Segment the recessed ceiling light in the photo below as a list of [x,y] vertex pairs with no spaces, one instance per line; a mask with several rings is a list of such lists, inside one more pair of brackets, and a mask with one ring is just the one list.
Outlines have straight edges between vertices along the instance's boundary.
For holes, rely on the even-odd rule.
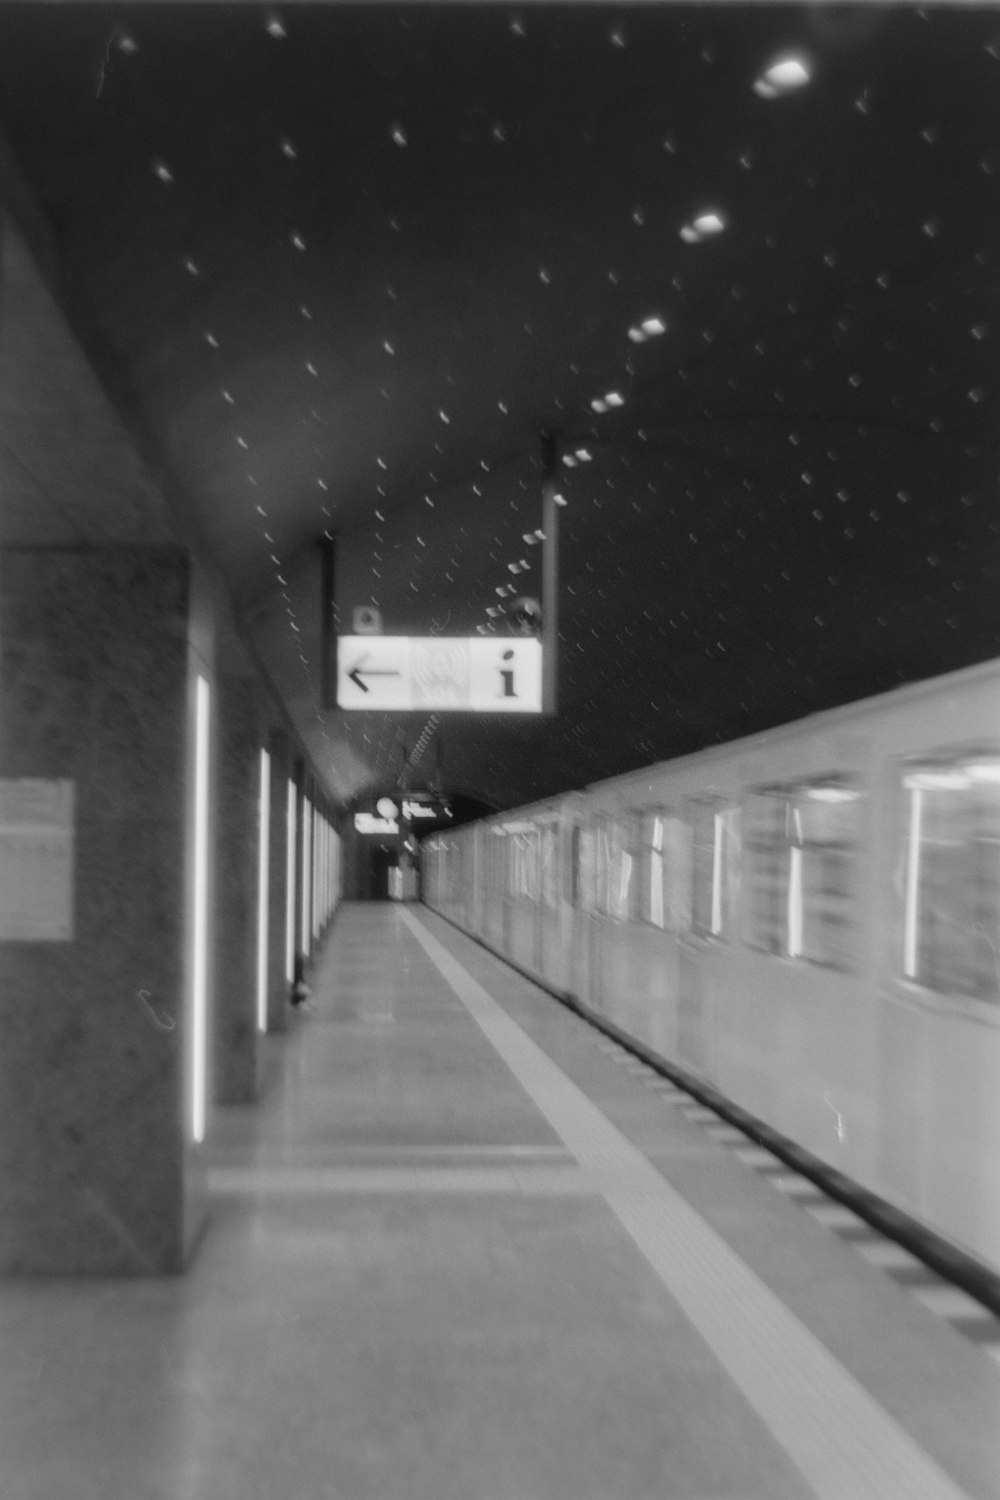
[[789,55],[776,61],[753,83],[754,91],[762,98],[772,99],[793,91],[807,84],[811,78],[811,72],[801,56]]

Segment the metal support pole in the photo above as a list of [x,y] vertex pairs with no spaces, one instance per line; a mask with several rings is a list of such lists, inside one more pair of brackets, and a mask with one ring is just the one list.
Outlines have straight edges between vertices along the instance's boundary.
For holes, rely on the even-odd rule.
[[544,536],[542,547],[542,708],[544,714],[555,714],[557,710],[558,652],[559,636],[558,624],[559,584],[558,552],[559,510],[556,500],[559,454],[557,434],[547,431],[542,434],[543,476],[542,528]]
[[337,637],[335,619],[336,563],[337,545],[335,537],[323,536],[318,542],[321,552],[321,607],[320,614],[321,668],[321,702],[324,709],[336,708]]

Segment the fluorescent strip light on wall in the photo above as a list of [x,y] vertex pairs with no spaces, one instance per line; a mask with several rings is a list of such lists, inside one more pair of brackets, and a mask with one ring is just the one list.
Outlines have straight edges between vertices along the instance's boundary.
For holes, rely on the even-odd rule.
[[260,759],[259,844],[257,936],[257,1022],[259,1032],[267,1030],[268,946],[270,879],[270,792],[271,760],[268,751],[262,748]]
[[293,983],[294,973],[296,875],[295,854],[297,826],[297,797],[295,783],[289,779],[287,789],[286,846],[286,978],[289,984]]
[[310,923],[311,885],[312,806],[308,799],[303,798],[303,811],[301,879],[301,953],[307,958],[311,950]]
[[204,1140],[206,1127],[208,972],[210,735],[211,697],[209,681],[199,674],[196,684],[194,820],[194,900],[192,934],[192,1024],[191,1081],[192,1137],[197,1144]]

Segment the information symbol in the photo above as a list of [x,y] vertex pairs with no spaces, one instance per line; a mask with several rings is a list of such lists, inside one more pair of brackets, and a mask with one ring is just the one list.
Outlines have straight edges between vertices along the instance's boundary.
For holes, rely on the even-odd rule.
[[[500,672],[503,683],[503,697],[510,698],[517,696],[514,684],[514,671],[512,667],[505,668],[501,667]],[[502,658],[503,662],[510,662],[514,660],[515,654],[512,648],[503,653]]]

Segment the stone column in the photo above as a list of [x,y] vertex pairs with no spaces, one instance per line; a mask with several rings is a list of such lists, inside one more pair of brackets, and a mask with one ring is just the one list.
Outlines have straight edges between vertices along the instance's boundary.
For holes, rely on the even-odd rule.
[[148,1274],[181,1270],[205,1219],[205,1196],[191,1114],[192,708],[195,663],[204,647],[192,639],[193,576],[187,555],[178,547],[8,547],[0,551],[0,1064],[0,1273]]
[[258,1044],[257,987],[261,719],[257,684],[250,676],[226,675],[219,677],[217,689],[218,791],[216,810],[216,866],[215,899],[216,924],[213,1058],[214,1098],[220,1104],[253,1102],[258,1097],[261,1080],[262,1053]]

